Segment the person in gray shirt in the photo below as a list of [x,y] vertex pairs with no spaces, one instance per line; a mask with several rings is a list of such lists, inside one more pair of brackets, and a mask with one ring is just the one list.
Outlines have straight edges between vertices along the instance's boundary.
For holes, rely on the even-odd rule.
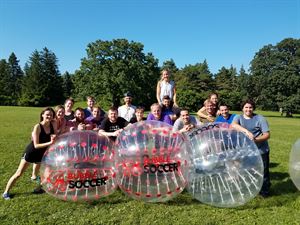
[[264,168],[264,172],[263,185],[259,194],[264,197],[268,197],[270,193],[270,185],[271,187],[269,172],[269,153],[270,149],[269,147],[268,140],[270,137],[270,131],[268,123],[266,119],[262,115],[254,114],[255,106],[255,102],[249,99],[242,103],[242,109],[243,113],[242,115],[238,115],[234,118],[232,123],[232,127],[240,131],[245,133],[250,139],[254,141],[258,148],[261,154],[263,162]]
[[189,131],[197,125],[199,125],[201,124],[195,117],[190,115],[188,109],[182,109],[180,112],[180,116],[175,122],[173,126],[173,131],[178,131],[182,133],[185,132]]

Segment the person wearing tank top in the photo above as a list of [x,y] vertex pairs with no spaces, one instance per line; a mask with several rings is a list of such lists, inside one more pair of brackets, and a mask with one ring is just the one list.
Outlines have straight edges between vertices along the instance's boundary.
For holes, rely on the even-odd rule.
[[74,111],[72,109],[74,105],[74,100],[73,98],[70,98],[66,99],[64,104],[65,110],[65,114],[64,116],[67,121],[73,120],[75,118]]
[[160,105],[162,105],[163,97],[167,95],[168,96],[169,96],[172,102],[172,107],[173,105],[177,107],[178,106],[176,100],[176,89],[175,82],[172,80],[170,80],[170,73],[168,70],[164,70],[162,71],[161,80],[157,82],[156,96],[157,100]]
[[[17,170],[9,180],[2,196],[6,200],[11,198],[9,192],[17,180],[25,171],[28,167],[30,163],[37,163],[41,162],[43,155],[47,148],[49,146],[53,144],[55,140],[56,136],[56,125],[51,123],[53,119],[55,113],[53,109],[48,107],[43,110],[40,114],[40,123],[35,125],[32,134],[32,140],[30,144],[26,148]],[[38,171],[40,167],[40,163],[36,166],[36,170]],[[39,192],[42,189],[40,185],[37,190],[34,190]]]

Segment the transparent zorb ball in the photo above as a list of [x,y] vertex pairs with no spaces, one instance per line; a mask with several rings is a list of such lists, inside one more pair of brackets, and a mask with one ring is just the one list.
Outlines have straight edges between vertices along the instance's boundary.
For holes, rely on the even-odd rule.
[[263,164],[261,156],[256,144],[247,137],[244,133],[228,128],[220,128],[204,129],[198,128],[188,135],[190,139],[190,155],[193,166],[190,168],[188,190],[194,198],[206,204],[221,207],[236,207],[244,204],[256,196],[259,192],[262,186],[263,180]]
[[187,183],[187,175],[189,163],[186,149],[187,147],[184,137],[179,133],[172,132],[172,126],[162,122],[156,121],[146,121],[133,124],[125,128],[121,133],[117,139],[116,150],[116,158],[117,180],[120,189],[129,197],[147,202],[162,202],[167,201],[175,197],[183,191]]
[[67,201],[92,201],[111,194],[116,190],[117,186],[115,179],[114,154],[112,144],[108,138],[104,136],[99,136],[96,132],[88,131],[73,131],[59,136],[53,145],[49,146],[42,159],[41,172],[41,179],[43,187],[47,193],[57,198]]
[[300,189],[300,139],[298,139],[294,144],[290,153],[289,164],[289,172],[292,180],[299,191]]

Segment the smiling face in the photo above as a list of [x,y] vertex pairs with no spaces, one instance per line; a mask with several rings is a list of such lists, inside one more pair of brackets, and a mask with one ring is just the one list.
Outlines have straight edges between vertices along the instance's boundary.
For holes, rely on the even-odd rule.
[[188,111],[186,110],[182,110],[180,113],[180,115],[182,120],[185,125],[189,123],[190,116]]
[[49,110],[46,110],[42,115],[42,121],[45,122],[50,123],[53,119],[53,112]]
[[218,96],[216,94],[212,94],[214,95],[211,95],[210,100],[212,103],[216,105],[218,101]]
[[208,114],[213,115],[214,114],[215,106],[212,102],[208,101],[210,102],[208,102],[205,104],[205,108]]
[[65,103],[65,108],[66,110],[70,110],[71,111],[73,106],[73,102],[71,100],[67,100]]
[[108,112],[108,116],[109,120],[111,123],[115,123],[117,121],[118,115],[118,111],[116,110],[111,110],[111,108]]
[[221,115],[225,118],[227,118],[229,115],[229,110],[227,106],[220,106],[219,110],[220,110]]
[[137,109],[135,113],[136,117],[138,122],[143,120],[144,112],[145,111],[141,109]]
[[243,107],[242,112],[243,110],[243,114],[247,117],[252,117],[253,115],[254,109],[253,105],[249,104],[251,103],[246,103]]
[[90,98],[87,100],[87,104],[89,108],[93,108],[93,107],[95,103],[94,99]]
[[57,110],[56,115],[57,119],[63,119],[65,115],[65,109],[63,108],[61,108]]
[[170,99],[163,99],[163,100],[162,104],[167,108],[169,108],[171,104],[171,103]]
[[82,110],[77,109],[75,112],[75,115],[74,115],[76,119],[77,122],[83,122],[85,117],[84,111]]
[[130,105],[132,102],[132,97],[124,97],[124,101],[126,105]]
[[96,108],[93,108],[92,112],[92,116],[95,118],[98,118],[100,115],[100,109],[98,107],[94,107]]
[[162,72],[162,79],[165,80],[169,80],[169,71],[165,70]]
[[155,105],[151,107],[151,112],[157,121],[158,120],[161,118],[161,107],[159,105]]

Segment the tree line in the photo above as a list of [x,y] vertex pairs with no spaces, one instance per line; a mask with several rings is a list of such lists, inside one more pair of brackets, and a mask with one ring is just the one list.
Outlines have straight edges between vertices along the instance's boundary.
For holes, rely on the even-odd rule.
[[84,100],[86,96],[91,95],[95,97],[100,105],[105,108],[114,105],[119,105],[124,93],[130,91],[135,95],[134,104],[148,107],[156,101],[155,94],[157,82],[160,78],[160,71],[165,68],[171,71],[172,77],[176,82],[178,103],[182,107],[186,107],[193,111],[198,110],[210,92],[217,92],[224,101],[234,110],[239,109],[240,102],[246,98],[252,98],[256,103],[258,108],[265,110],[282,110],[291,113],[300,112],[300,39],[287,38],[274,45],[269,44],[259,49],[250,63],[250,67],[247,72],[242,66],[239,70],[232,66],[228,68],[222,66],[216,74],[211,73],[207,61],[186,65],[182,68],[178,68],[172,59],[163,62],[162,66],[158,66],[158,59],[151,53],[144,53],[144,44],[124,39],[116,39],[109,41],[97,40],[88,44],[86,51],[86,57],[82,58],[80,68],[72,74],[66,72],[61,76],[58,66],[58,60],[55,54],[46,48],[40,51],[34,50],[29,59],[22,70],[16,55],[12,52],[9,58],[0,60],[0,105],[43,106],[61,104],[67,98],[71,96],[80,101]]

